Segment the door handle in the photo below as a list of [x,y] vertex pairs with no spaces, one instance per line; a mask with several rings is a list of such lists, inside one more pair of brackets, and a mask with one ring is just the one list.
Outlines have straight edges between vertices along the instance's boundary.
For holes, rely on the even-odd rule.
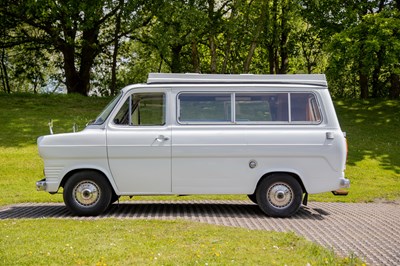
[[169,138],[164,136],[165,135],[159,135],[155,140],[159,142],[161,142],[169,140]]

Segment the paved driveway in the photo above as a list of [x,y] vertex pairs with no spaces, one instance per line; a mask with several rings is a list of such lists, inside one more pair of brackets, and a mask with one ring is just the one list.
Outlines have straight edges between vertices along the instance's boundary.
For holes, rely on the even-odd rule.
[[116,204],[106,213],[97,217],[82,218],[72,216],[67,210],[63,204],[37,203],[30,203],[5,206],[0,208],[0,219],[39,218],[51,217],[56,218],[91,219],[111,218],[109,217],[135,219],[183,219],[220,225],[242,227],[252,229],[279,231],[283,232],[292,231],[326,247],[334,249],[338,254],[345,255],[354,254],[365,260],[371,265],[400,265],[400,205],[393,203],[326,203],[310,202],[308,207],[302,207],[296,215],[290,218],[273,218],[267,217],[259,210],[257,206],[247,201],[136,201]]

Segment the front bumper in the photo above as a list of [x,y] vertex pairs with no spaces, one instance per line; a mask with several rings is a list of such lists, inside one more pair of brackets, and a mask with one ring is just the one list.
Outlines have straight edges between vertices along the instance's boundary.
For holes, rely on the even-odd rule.
[[47,187],[46,178],[44,178],[41,180],[36,182],[36,187],[37,191],[46,191]]

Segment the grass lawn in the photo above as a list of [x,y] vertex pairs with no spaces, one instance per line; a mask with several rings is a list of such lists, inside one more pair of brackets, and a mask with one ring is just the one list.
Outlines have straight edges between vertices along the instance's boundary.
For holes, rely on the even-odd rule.
[[[0,228],[0,265],[7,265],[323,265],[362,265],[361,261],[353,257],[339,258],[334,253],[291,233],[282,233],[262,231],[252,231],[239,228],[224,227],[183,221],[131,220],[68,220],[47,219],[43,220],[2,220]],[[35,232],[29,235],[25,232]]]
[[[103,265],[108,264],[175,264],[257,264],[322,265],[354,265],[362,263],[352,258],[338,258],[332,252],[321,248],[293,234],[253,231],[178,221],[90,220],[2,220],[0,228],[0,265],[63,264]],[[110,99],[55,95],[6,95],[0,93],[0,205],[24,202],[62,202],[62,196],[35,191],[35,181],[42,178],[43,164],[37,153],[36,138],[49,132],[47,124],[51,117],[54,121],[54,133],[71,132],[75,122],[82,130],[86,123],[94,118]],[[400,102],[383,100],[366,101],[352,100],[342,100],[335,103],[343,131],[347,132],[349,148],[348,161],[346,174],[351,180],[350,194],[346,197],[336,197],[328,193],[310,196],[310,200],[324,201],[369,202],[376,200],[400,200],[400,142],[398,137],[400,126]],[[191,199],[247,199],[244,195],[226,195],[222,196],[155,197],[137,197],[137,199]]]

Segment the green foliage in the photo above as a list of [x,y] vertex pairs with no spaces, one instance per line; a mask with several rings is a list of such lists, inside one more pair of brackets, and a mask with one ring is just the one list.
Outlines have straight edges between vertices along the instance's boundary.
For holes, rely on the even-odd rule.
[[[346,29],[334,35],[330,47],[331,59],[327,73],[330,81],[334,88],[335,95],[342,97],[349,95],[354,97],[359,94],[356,84],[358,80],[358,75],[360,71],[366,74],[371,81],[371,95],[375,97],[389,97],[389,91],[384,87],[390,87],[390,82],[389,78],[391,72],[399,73],[400,69],[398,59],[400,56],[400,37],[399,33],[400,17],[394,16],[392,12],[385,11],[377,14],[369,14],[365,15],[360,23]],[[374,72],[376,76],[376,84],[373,84]]]
[[379,0],[365,1],[329,0],[325,1],[305,0],[298,1],[290,0],[249,1],[245,0],[202,1],[196,0],[151,1],[101,0],[84,1],[70,0],[62,2],[44,0],[7,1],[0,4],[0,72],[1,86],[4,91],[54,91],[58,86],[85,95],[91,90],[94,94],[107,95],[114,94],[120,88],[129,83],[145,82],[148,72],[252,73],[270,74],[301,73],[326,73],[331,87],[332,94],[336,97],[369,98],[385,97],[400,98],[400,7],[397,1],[383,1]]

